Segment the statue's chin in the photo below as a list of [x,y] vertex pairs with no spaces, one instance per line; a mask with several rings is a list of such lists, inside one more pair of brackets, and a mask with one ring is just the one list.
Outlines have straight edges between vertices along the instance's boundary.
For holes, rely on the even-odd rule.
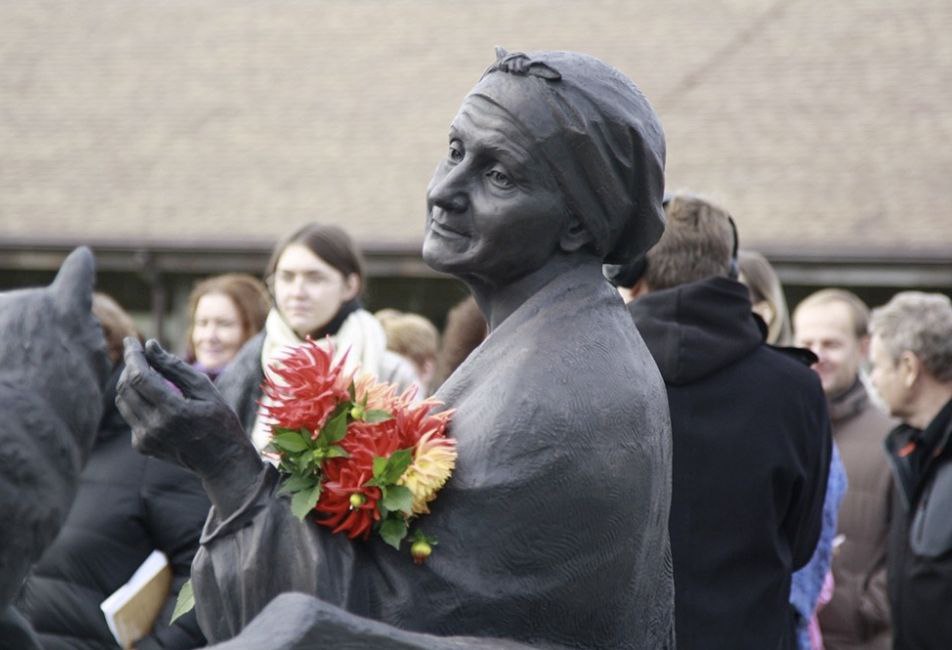
[[454,257],[437,235],[428,230],[424,238],[422,249],[422,257],[425,263],[432,269],[439,272],[448,273],[452,273],[452,262]]

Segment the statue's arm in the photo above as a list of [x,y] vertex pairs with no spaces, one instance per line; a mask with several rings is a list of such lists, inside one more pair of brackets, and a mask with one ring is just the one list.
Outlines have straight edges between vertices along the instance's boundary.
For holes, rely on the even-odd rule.
[[273,600],[240,635],[226,642],[210,647],[216,650],[245,650],[266,647],[276,650],[304,650],[312,648],[345,648],[370,647],[385,650],[446,650],[483,649],[510,650],[527,649],[531,647],[517,642],[495,638],[457,637],[443,637],[406,631],[387,624],[354,615],[317,598],[300,593],[283,593]]
[[252,493],[235,511],[225,516],[213,506],[204,529],[199,550],[192,565],[192,578],[196,599],[199,624],[207,639],[212,642],[230,638],[242,630],[279,594],[290,591],[307,593],[343,607],[354,592],[354,546],[344,535],[335,535],[308,520],[300,521],[291,513],[287,495],[278,495],[279,475],[270,465],[259,476]]
[[211,502],[222,516],[228,517],[249,499],[264,468],[255,448],[243,431],[235,413],[226,405],[209,379],[161,348],[155,340],[149,340],[144,350],[137,340],[130,338],[125,341],[125,369],[118,383],[116,403],[121,413],[132,428],[134,445],[140,452],[187,468],[200,478]]

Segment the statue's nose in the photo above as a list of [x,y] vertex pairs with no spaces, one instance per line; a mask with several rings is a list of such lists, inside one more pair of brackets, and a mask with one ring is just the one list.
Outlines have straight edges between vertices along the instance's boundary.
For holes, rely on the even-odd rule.
[[468,207],[468,199],[464,193],[456,193],[449,196],[436,199],[433,200],[435,204],[448,213],[460,213],[465,211]]
[[449,213],[458,213],[466,211],[469,205],[468,195],[463,184],[464,176],[462,172],[463,165],[460,165],[452,169],[440,179],[435,181],[430,187],[428,193],[428,199],[430,203]]

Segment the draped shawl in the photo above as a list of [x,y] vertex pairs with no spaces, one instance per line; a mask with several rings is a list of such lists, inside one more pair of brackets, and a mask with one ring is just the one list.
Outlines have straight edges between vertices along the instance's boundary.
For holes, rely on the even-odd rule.
[[442,636],[457,635],[504,638],[535,645],[574,647],[664,648],[673,635],[673,587],[667,525],[670,494],[671,444],[666,395],[660,375],[620,299],[596,268],[581,267],[555,278],[504,320],[435,395],[455,412],[448,432],[457,439],[459,455],[456,471],[418,527],[440,542],[424,565],[414,566],[404,546],[400,553],[377,539],[353,542],[291,515],[286,496],[276,495],[278,476],[271,466],[261,472],[257,491],[226,521],[212,508],[192,570],[201,627],[211,642],[237,635],[278,593],[301,591],[345,612],[407,630]]

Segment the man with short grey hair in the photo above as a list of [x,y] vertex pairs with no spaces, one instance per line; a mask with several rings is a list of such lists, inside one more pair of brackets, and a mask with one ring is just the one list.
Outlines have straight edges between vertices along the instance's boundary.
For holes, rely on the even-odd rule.
[[888,547],[888,580],[895,649],[946,650],[952,646],[952,517],[952,447],[948,445],[952,432],[952,303],[947,296],[917,292],[901,292],[886,305],[874,310],[871,322],[872,340],[871,344],[872,382],[892,414],[903,422],[886,439],[886,448],[892,467],[896,490]]

